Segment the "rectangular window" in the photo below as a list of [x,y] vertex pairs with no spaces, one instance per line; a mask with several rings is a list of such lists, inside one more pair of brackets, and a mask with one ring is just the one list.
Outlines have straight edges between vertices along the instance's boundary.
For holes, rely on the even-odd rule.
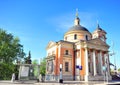
[[54,66],[53,65],[53,61],[48,61],[47,66],[47,70],[50,74],[51,72],[52,74]]
[[69,63],[67,62],[65,62],[65,72],[68,72],[69,70]]

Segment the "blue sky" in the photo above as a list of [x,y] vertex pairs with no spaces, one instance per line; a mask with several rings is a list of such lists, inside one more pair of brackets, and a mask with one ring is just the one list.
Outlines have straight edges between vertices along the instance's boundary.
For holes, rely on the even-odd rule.
[[[114,44],[114,50],[116,54],[115,53],[117,67],[120,68],[120,49],[119,45],[120,41],[119,35],[120,36],[120,9],[120,1],[118,0],[0,0],[0,28],[2,28],[20,38],[21,42],[24,46],[24,51],[28,54],[29,49],[31,51],[32,59],[39,59],[46,56],[46,51],[45,49],[49,41],[58,41],[63,39],[63,36],[65,32],[69,29],[69,27],[73,26],[75,16],[76,8],[78,8],[79,14],[79,16],[81,20],[81,25],[85,26],[90,32],[92,32],[96,29],[97,23],[97,19],[101,27],[107,32],[107,42],[109,45],[113,45],[111,43],[113,40]],[[110,55],[110,59],[113,64],[114,62],[114,57]],[[111,52],[111,47],[110,50]]]

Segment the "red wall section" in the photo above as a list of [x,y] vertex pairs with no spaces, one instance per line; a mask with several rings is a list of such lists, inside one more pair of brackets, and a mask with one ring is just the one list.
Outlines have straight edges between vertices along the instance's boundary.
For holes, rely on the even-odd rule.
[[55,70],[54,68],[55,75],[58,75],[58,46],[57,45],[56,50],[55,63]]
[[85,56],[84,58],[85,54],[85,49],[82,48],[81,51],[81,60],[82,70],[80,70],[80,75],[85,75]]

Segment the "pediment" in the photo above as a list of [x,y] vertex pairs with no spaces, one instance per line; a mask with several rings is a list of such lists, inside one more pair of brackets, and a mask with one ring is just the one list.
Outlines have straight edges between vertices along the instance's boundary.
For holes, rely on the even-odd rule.
[[50,48],[55,45],[56,45],[56,42],[52,41],[50,41],[47,46],[46,49]]
[[100,39],[99,38],[95,38],[97,39],[93,39],[86,42],[89,43],[96,45],[106,46],[109,47],[109,45]]

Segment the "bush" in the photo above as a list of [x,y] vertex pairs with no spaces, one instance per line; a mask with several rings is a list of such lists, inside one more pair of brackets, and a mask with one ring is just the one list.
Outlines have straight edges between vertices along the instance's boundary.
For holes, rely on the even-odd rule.
[[0,80],[10,80],[12,76],[12,74],[14,71],[14,65],[11,63],[0,63]]

